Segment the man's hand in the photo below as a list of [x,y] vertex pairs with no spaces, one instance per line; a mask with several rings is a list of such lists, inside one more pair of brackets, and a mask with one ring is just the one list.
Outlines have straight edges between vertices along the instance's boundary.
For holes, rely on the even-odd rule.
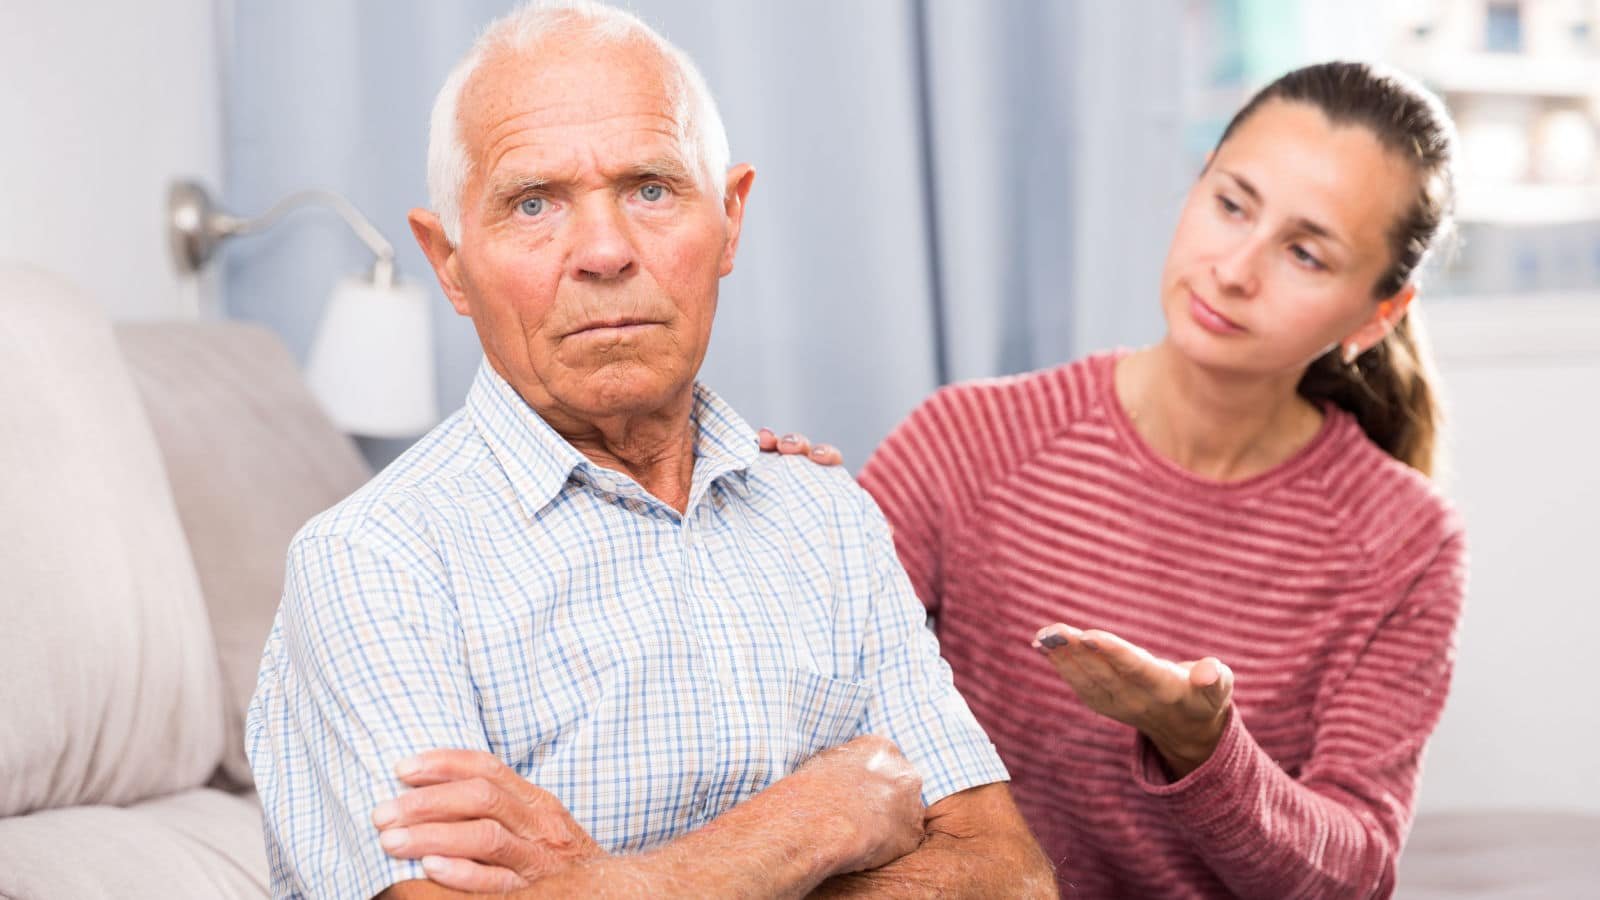
[[[869,735],[820,753],[789,775],[698,829],[658,847],[636,854],[609,856],[600,851],[551,796],[519,779],[494,757],[469,751],[433,751],[419,756],[420,772],[396,771],[405,782],[422,786],[394,801],[396,809],[379,809],[397,817],[399,806],[431,789],[487,782],[497,793],[432,792],[431,797],[444,798],[425,820],[433,826],[459,825],[448,832],[447,851],[475,877],[441,881],[424,862],[430,878],[392,884],[382,898],[455,898],[463,891],[506,892],[527,889],[527,896],[692,896],[705,895],[803,897],[834,875],[870,870],[903,860],[919,848],[925,832],[920,776],[890,740]],[[497,824],[493,829],[467,827],[486,819]],[[398,819],[382,827],[386,834],[401,826]],[[965,863],[955,874],[965,878]],[[411,859],[414,853],[393,853]]]
[[836,812],[839,818],[838,837],[845,842],[834,870],[837,874],[879,868],[915,850],[923,839],[925,810],[921,800],[922,777],[891,740],[868,734],[815,755],[788,777],[806,784],[806,798]]
[[792,433],[779,437],[770,429],[764,427],[758,430],[759,448],[765,452],[776,452],[782,455],[803,455],[815,463],[826,466],[842,465],[843,461],[841,452],[830,445],[824,444],[812,445],[804,435]]
[[[417,768],[397,767],[397,776],[415,789],[379,806],[372,816],[386,852],[398,858],[422,860],[430,881],[461,891],[489,892],[517,890],[575,863],[604,853],[553,796],[522,779],[493,754],[463,750],[435,750],[410,760]],[[891,740],[866,735],[814,756],[789,777],[805,802],[834,822],[826,831],[839,844],[831,848],[829,871],[842,873],[874,869],[915,851],[925,833],[920,776]]]
[[1084,631],[1059,623],[1042,628],[1033,642],[1077,694],[1095,712],[1136,728],[1147,736],[1177,777],[1188,775],[1210,758],[1222,736],[1234,684],[1232,670],[1214,657],[1179,663],[1164,660],[1106,631]]
[[447,749],[427,752],[396,765],[396,776],[414,789],[376,807],[372,817],[386,853],[400,859],[420,859],[431,881],[453,889],[470,892],[500,892],[516,890],[582,860],[606,854],[554,796],[521,778],[495,755],[479,751]]

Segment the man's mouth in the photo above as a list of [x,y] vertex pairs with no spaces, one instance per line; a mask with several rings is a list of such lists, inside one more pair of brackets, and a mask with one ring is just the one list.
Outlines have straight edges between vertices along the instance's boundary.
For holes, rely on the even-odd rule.
[[611,336],[621,337],[642,331],[648,328],[665,324],[659,321],[630,317],[615,317],[588,322],[569,332],[568,337],[582,335],[602,337]]

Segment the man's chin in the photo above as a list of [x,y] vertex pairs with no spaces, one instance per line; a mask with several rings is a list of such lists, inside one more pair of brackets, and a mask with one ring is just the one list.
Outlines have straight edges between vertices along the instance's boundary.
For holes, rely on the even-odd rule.
[[636,360],[618,360],[601,366],[553,392],[557,400],[573,411],[597,419],[621,416],[643,416],[674,413],[687,408],[683,402],[692,390],[694,372],[671,373],[651,368]]

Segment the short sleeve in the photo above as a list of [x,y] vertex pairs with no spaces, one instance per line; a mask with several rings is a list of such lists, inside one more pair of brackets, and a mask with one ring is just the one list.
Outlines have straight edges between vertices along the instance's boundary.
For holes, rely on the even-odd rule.
[[926,624],[926,613],[895,553],[887,522],[871,498],[861,493],[867,524],[865,538],[873,576],[872,605],[862,646],[862,673],[870,695],[863,731],[892,739],[923,776],[923,799],[928,806],[945,797],[973,787],[1010,779],[995,749],[954,684],[950,667],[940,656],[937,638]]
[[425,877],[418,863],[388,857],[369,818],[375,806],[406,789],[392,774],[397,761],[423,751],[444,747],[488,749],[464,657],[461,633],[439,578],[341,537],[299,538],[290,551],[283,602],[268,641],[247,722],[247,744],[263,814],[274,897],[370,898],[398,881]]

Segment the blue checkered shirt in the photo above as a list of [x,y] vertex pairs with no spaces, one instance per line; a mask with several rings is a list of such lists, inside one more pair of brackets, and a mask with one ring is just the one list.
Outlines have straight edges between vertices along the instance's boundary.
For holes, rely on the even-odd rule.
[[758,452],[753,431],[710,391],[695,388],[696,457],[686,514],[681,516],[622,474],[594,465],[561,438],[485,363],[463,407],[353,496],[309,522],[290,546],[284,599],[267,644],[247,724],[248,749],[265,816],[266,841],[275,896],[366,898],[401,880],[425,877],[418,863],[387,857],[369,820],[374,806],[404,790],[391,771],[401,758],[442,746],[489,750],[528,780],[553,793],[608,852],[641,851],[693,830],[791,772],[813,754],[865,733],[893,739],[923,775],[925,803],[1008,775],[954,686],[877,507],[843,470]]

